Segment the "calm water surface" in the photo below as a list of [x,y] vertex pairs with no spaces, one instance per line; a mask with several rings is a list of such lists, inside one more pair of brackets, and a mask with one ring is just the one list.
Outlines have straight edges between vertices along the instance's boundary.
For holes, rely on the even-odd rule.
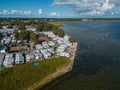
[[66,34],[68,34],[74,37],[78,42],[78,50],[73,69],[71,72],[63,76],[57,80],[49,84],[43,88],[41,89],[44,90],[120,90],[120,21],[103,21],[99,22],[65,22],[65,24],[63,27],[64,30]]

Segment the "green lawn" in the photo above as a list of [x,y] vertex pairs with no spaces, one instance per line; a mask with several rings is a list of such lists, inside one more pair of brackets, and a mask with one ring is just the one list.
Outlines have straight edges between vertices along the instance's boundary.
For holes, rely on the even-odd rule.
[[57,68],[61,67],[62,66],[67,65],[70,61],[70,59],[68,58],[63,57],[59,57],[59,58],[50,59],[41,61],[39,62],[40,66],[39,67],[35,67],[34,64],[35,63],[29,63],[21,65],[18,65],[12,68],[9,68],[2,71],[0,71],[0,90],[21,90],[27,88],[31,85],[32,85],[37,82],[39,81],[51,73],[55,72]]

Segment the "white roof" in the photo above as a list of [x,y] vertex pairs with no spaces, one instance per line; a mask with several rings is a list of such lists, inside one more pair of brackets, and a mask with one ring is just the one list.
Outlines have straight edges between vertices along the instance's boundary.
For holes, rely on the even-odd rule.
[[23,58],[22,53],[16,53],[15,60],[16,61],[24,61],[24,56]]
[[14,61],[13,54],[7,54],[5,57],[3,64],[7,67],[11,67],[13,65]]
[[50,41],[47,43],[51,46],[54,46],[56,44],[54,42]]
[[41,49],[40,51],[42,54],[47,52],[47,49]]
[[51,56],[51,53],[43,53],[43,56]]
[[68,52],[60,52],[60,56],[62,56],[69,57],[70,55],[70,53]]
[[26,30],[35,31],[36,31],[36,28],[32,27],[34,28],[30,27],[32,28],[26,28]]
[[2,54],[0,54],[0,60],[3,60],[4,59],[4,55]]
[[41,45],[42,44],[37,44],[36,47],[40,47]]
[[65,47],[58,47],[57,50],[57,52],[61,52],[65,51]]
[[59,46],[58,49],[65,49],[67,47],[61,46]]
[[39,53],[39,50],[35,50],[34,53]]
[[34,55],[26,55],[26,59],[34,59]]
[[42,42],[42,46],[44,44],[47,44],[47,42]]

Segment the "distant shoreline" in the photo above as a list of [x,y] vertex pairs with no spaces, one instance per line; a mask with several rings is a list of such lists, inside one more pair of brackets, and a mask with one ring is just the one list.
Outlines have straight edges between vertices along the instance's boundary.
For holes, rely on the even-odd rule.
[[0,17],[1,20],[31,20],[29,19],[33,20],[31,19],[36,20],[48,21],[52,21],[63,22],[86,22],[99,21],[120,21],[120,18],[31,18],[23,17],[25,18],[18,17],[16,18],[12,17],[14,18],[4,17]]

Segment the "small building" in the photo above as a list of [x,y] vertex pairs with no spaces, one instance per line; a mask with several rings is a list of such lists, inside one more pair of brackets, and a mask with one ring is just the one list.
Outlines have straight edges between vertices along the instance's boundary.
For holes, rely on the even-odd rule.
[[40,45],[42,44],[37,44],[36,46],[36,50],[37,48],[38,50],[44,48]]
[[58,46],[63,47],[67,48],[67,45],[63,43],[58,44],[60,45]]
[[59,44],[63,43],[63,41],[59,40],[57,40],[58,45]]
[[49,46],[47,42],[42,42],[43,49],[44,48],[49,48]]
[[70,57],[70,53],[66,52],[60,52],[60,56]]
[[41,54],[46,53],[47,53],[47,49],[42,49],[40,50]]
[[41,56],[43,55],[39,53],[35,53],[35,60],[40,60],[44,57]]
[[47,50],[49,53],[53,53],[54,52],[54,48],[47,48]]
[[3,64],[5,67],[12,67],[14,63],[14,61],[13,54],[6,54],[5,57]]
[[5,40],[5,44],[9,44],[11,41],[12,40],[11,37],[9,37]]
[[27,54],[26,57],[26,61],[28,62],[35,59],[34,55]]
[[12,33],[16,30],[14,29],[9,29],[5,26],[4,25],[2,30],[1,28],[0,31],[2,31],[4,33]]
[[32,32],[36,31],[36,28],[34,27],[26,27],[26,30],[30,31],[34,31]]
[[66,48],[64,47],[58,47],[56,51],[58,52],[62,52],[66,50]]
[[55,46],[55,43],[51,41],[49,41],[48,44],[50,46]]
[[39,50],[35,50],[34,53],[35,54],[36,53],[40,53],[40,51]]
[[65,44],[69,47],[73,44],[69,42],[65,42]]
[[43,57],[46,59],[51,57],[52,56],[51,53],[43,53]]
[[7,49],[6,45],[0,45],[0,53],[6,53],[6,49]]
[[69,40],[69,36],[67,35],[65,35],[63,39],[63,41],[68,42]]
[[43,43],[42,41],[42,45],[47,44],[48,44],[48,43],[44,41]]
[[15,58],[15,64],[20,64],[24,63],[24,58],[22,54],[23,53],[16,53]]
[[55,41],[58,39],[55,37],[53,37],[52,40]]
[[8,36],[6,35],[5,34],[1,41],[4,45],[6,40],[7,40]]
[[58,41],[59,40],[63,41],[63,38],[62,38],[58,36],[56,37]]

